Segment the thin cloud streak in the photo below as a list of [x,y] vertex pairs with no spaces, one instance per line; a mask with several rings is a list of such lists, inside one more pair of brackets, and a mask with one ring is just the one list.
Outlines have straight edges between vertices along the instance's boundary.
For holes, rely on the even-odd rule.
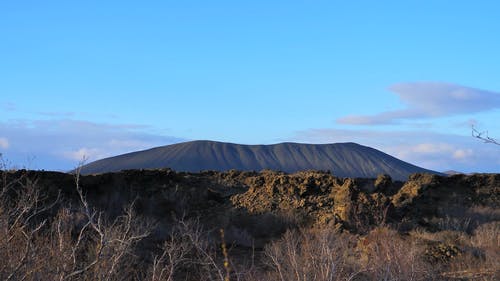
[[38,112],[36,113],[42,116],[50,117],[55,118],[70,118],[75,116],[77,114],[74,112]]
[[401,83],[390,86],[389,90],[395,93],[406,106],[405,109],[383,112],[373,115],[353,115],[347,116],[337,119],[337,123],[341,124],[356,125],[380,125],[395,124],[402,120],[442,117],[474,113],[483,112],[500,108],[500,94],[495,92],[468,87],[449,83],[435,82],[415,82],[413,83]]
[[0,109],[6,112],[10,112],[18,110],[17,109],[17,105],[15,103],[9,102],[5,102],[0,104]]

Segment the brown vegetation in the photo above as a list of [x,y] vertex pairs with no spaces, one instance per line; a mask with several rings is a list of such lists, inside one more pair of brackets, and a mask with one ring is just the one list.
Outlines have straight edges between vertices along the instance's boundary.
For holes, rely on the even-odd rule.
[[428,175],[414,175],[406,182],[393,182],[387,175],[374,179],[358,179],[338,178],[326,172],[305,172],[290,174],[268,171],[260,172],[228,172],[178,173],[170,170],[128,171],[110,174],[83,176],[49,172],[1,170],[0,199],[0,280],[278,280],[500,280],[500,196],[500,174],[444,177]]

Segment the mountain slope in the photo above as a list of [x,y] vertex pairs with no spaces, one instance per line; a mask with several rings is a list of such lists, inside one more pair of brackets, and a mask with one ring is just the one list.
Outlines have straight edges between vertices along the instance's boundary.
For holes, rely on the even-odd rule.
[[437,173],[407,163],[375,149],[353,143],[316,144],[283,143],[272,145],[243,145],[210,141],[194,141],[153,148],[148,150],[129,153],[92,162],[82,167],[82,174],[113,172],[128,169],[140,169],[171,168],[178,171],[184,171],[197,172],[203,170],[216,170],[221,171],[233,169],[259,171],[265,169],[293,172],[304,170],[330,170],[334,175],[342,177],[375,177],[380,174],[389,174],[393,178],[399,180],[406,180],[409,174],[419,172]]

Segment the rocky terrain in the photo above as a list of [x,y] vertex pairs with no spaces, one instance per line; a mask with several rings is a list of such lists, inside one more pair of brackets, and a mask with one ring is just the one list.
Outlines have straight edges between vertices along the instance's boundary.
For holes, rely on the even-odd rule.
[[[134,211],[148,226],[151,232],[143,238],[141,249],[150,249],[149,260],[155,252],[160,256],[162,247],[157,246],[174,232],[176,227],[194,221],[206,239],[206,247],[213,246],[213,263],[215,269],[219,264],[219,274],[205,280],[222,280],[239,278],[249,280],[348,280],[377,280],[390,273],[395,280],[497,280],[500,276],[499,252],[500,210],[500,174],[454,175],[449,177],[429,174],[412,174],[407,181],[396,181],[384,174],[372,179],[335,177],[328,172],[309,171],[290,174],[272,171],[252,172],[231,171],[223,172],[209,171],[198,173],[178,172],[168,169],[153,170],[130,170],[114,173],[78,176],[78,185],[90,209],[98,211],[110,221],[120,218],[123,210],[133,202]],[[4,191],[4,203],[22,199],[19,192],[30,183],[41,196],[37,204],[57,203],[35,215],[40,217],[38,221],[51,220],[67,205],[74,220],[85,220],[84,212],[77,208],[82,200],[75,185],[75,175],[63,173],[20,170],[2,173]],[[309,276],[325,262],[306,259],[307,255],[342,258],[343,271],[334,278],[305,278],[280,276],[285,267],[294,267],[289,260],[302,257],[304,264],[314,263],[319,267],[303,273]],[[173,278],[191,278],[196,281],[199,275],[189,277],[186,264],[179,264],[177,269],[172,269]],[[383,264],[378,265],[374,262],[380,258],[387,263],[404,258],[407,264],[397,264],[388,272],[382,270]],[[275,260],[276,256],[285,256],[290,253],[279,252],[290,247],[291,242],[296,248],[294,256],[284,260]],[[341,257],[321,252],[333,245],[343,253]],[[221,235],[218,230],[222,230],[224,250],[220,252]],[[320,249],[305,247],[312,244],[325,246]],[[308,268],[302,265],[301,270]],[[415,271],[407,272],[414,267]]]

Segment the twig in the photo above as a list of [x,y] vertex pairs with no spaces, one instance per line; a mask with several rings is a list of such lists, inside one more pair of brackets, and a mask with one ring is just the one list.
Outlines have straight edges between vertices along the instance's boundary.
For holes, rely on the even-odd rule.
[[500,145],[500,141],[499,141],[496,139],[489,136],[488,131],[478,131],[473,125],[472,127],[472,136],[483,141],[485,143],[489,143],[493,144]]

